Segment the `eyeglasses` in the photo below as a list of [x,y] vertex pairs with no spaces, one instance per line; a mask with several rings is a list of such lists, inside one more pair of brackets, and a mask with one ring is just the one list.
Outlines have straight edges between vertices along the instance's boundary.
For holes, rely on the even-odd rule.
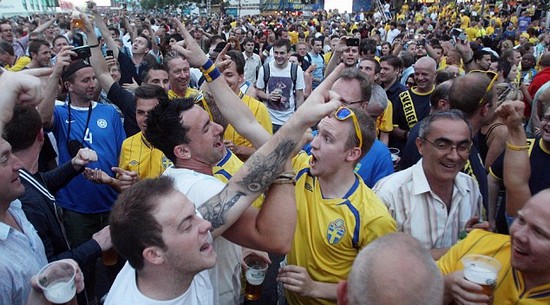
[[464,141],[457,144],[452,144],[454,143],[447,139],[436,139],[433,143],[426,138],[420,137],[420,139],[432,145],[441,152],[446,153],[451,153],[453,149],[456,149],[457,153],[464,156],[468,155],[470,152],[473,144],[472,141]]
[[346,105],[351,105],[364,103],[366,101],[361,100],[350,102],[347,101],[343,99],[341,99],[341,102]]
[[351,117],[355,129],[355,133],[359,141],[359,147],[362,148],[363,140],[363,138],[359,123],[355,114],[352,110],[346,107],[341,107],[335,112],[335,116],[339,121],[343,121]]
[[484,71],[486,70],[472,70],[468,73],[481,73],[485,74],[490,77],[491,77],[491,81],[488,86],[484,95],[481,99],[478,104],[482,104],[484,101],[485,94],[489,93],[492,89],[498,78],[498,73],[495,72],[490,70]]

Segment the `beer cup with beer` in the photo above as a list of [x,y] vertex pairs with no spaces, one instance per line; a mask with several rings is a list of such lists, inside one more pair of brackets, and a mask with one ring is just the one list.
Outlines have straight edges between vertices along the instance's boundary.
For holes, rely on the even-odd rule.
[[246,281],[245,282],[245,295],[246,299],[253,301],[259,299],[261,294],[262,285],[268,268],[268,263],[262,258],[256,255],[252,254],[244,257],[244,269]]
[[47,300],[53,304],[65,304],[72,300],[76,294],[76,283],[75,285],[76,268],[71,263],[64,261],[55,261],[45,266],[39,271],[37,281],[39,286],[42,290]]
[[469,281],[481,285],[483,288],[483,293],[491,298],[491,305],[493,298],[494,290],[498,276],[498,273],[501,268],[501,264],[494,258],[487,256],[475,254],[469,254],[462,258],[461,260],[464,266],[464,277]]

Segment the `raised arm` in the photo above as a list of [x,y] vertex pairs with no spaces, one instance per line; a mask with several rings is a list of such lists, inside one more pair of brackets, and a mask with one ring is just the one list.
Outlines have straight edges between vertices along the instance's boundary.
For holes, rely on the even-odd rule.
[[[113,57],[118,58],[119,49],[118,46],[112,37],[101,15],[98,11],[95,3],[91,2],[93,3],[93,7],[91,10],[93,14],[95,26],[98,28],[109,50],[113,50]],[[94,42],[91,42],[90,39],[88,26],[86,26],[86,30],[88,37],[88,41],[89,45],[94,45],[98,44],[96,37]],[[93,28],[90,29],[93,31],[95,37],[95,32]],[[109,90],[104,88],[107,92]],[[97,76],[97,71],[96,74]]]
[[57,94],[59,87],[59,82],[64,68],[69,65],[71,61],[70,56],[73,55],[77,55],[71,51],[72,47],[66,46],[58,53],[56,63],[53,68],[53,72],[48,79],[46,84],[43,89],[44,101],[39,104],[37,108],[42,120],[43,126],[48,129],[52,127],[54,122],[54,115],[55,102]]
[[[270,138],[270,134],[261,127],[249,109],[239,98],[226,83],[223,77],[219,77],[208,84],[208,91],[213,95],[215,102],[223,116],[232,124],[236,131],[251,142],[253,146],[257,148],[261,146]],[[185,28],[179,19],[175,18],[173,19],[179,28],[184,38],[184,46],[178,45],[172,47],[186,57],[191,64],[190,56],[197,62],[202,62],[197,66],[200,67],[207,62],[207,57],[193,38]],[[223,59],[225,52],[221,52],[219,57]]]
[[[92,47],[91,50],[90,64],[92,65],[95,74],[101,87],[104,91],[108,92],[115,81],[112,77],[108,69],[107,64],[104,58],[100,47]],[[92,25],[89,21],[86,16],[83,15],[85,25],[85,29],[89,45],[98,45],[98,40],[95,31]],[[101,18],[98,13],[96,17],[96,25],[101,24],[103,26],[97,26],[101,29],[103,27],[107,29]],[[117,53],[119,48],[115,47]],[[117,58],[117,54],[113,57]],[[97,22],[97,19],[102,20]]]
[[520,101],[504,102],[497,110],[498,115],[503,118],[508,128],[508,136],[507,140],[503,166],[503,173],[504,183],[506,190],[506,211],[508,215],[513,217],[517,216],[517,212],[522,208],[525,203],[532,195],[529,186],[529,181],[531,172],[531,168],[528,151],[528,145],[525,132],[522,123],[524,104]]
[[340,62],[342,54],[346,50],[347,46],[347,36],[346,38],[345,36],[340,38],[340,40],[335,47],[333,54],[325,70],[325,78],[329,76],[332,71],[337,67]]

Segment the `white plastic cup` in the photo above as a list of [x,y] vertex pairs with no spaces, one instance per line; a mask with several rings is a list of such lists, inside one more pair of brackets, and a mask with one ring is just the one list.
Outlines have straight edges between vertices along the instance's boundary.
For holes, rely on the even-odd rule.
[[391,158],[393,163],[397,162],[399,160],[399,156],[400,150],[398,148],[390,147],[388,148],[391,154]]
[[55,261],[43,267],[38,274],[38,285],[43,291],[44,295],[48,301],[54,304],[64,304],[72,300],[76,294],[76,287],[75,283],[76,269],[72,264],[66,261]]

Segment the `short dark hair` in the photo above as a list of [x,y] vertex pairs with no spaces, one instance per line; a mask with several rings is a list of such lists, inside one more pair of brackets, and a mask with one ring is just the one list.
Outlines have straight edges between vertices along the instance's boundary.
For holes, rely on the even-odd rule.
[[190,109],[194,106],[195,99],[191,98],[174,99],[169,101],[163,100],[149,112],[146,120],[147,128],[145,132],[145,136],[152,145],[160,150],[174,163],[176,163],[176,158],[173,151],[175,146],[182,144],[186,144],[190,142],[186,132],[190,131],[188,126],[183,126],[181,122],[181,113]]
[[497,70],[498,72],[502,72],[503,77],[506,79],[511,71],[512,65],[510,62],[504,59],[502,59],[497,62]]
[[286,47],[287,52],[290,52],[291,44],[289,40],[283,39],[278,39],[273,43],[272,48],[275,48]]
[[108,27],[109,32],[110,31],[114,31],[117,37],[120,36],[120,30],[115,27]]
[[13,45],[9,43],[6,41],[0,39],[0,54],[7,53],[11,56],[15,56]]
[[240,75],[244,75],[245,60],[243,55],[242,52],[235,50],[230,50],[232,51],[227,51],[226,53],[231,59],[236,68],[237,73]]
[[45,40],[41,39],[37,39],[29,42],[28,47],[30,57],[33,58],[33,53],[37,54],[40,48],[40,47],[44,45],[45,46],[50,47],[50,44]]
[[147,65],[141,74],[141,78],[144,83],[146,83],[147,82],[149,77],[150,77],[149,72],[152,70],[162,70],[168,72],[168,70],[166,66],[164,64],[160,63],[153,62],[152,64]]
[[402,69],[403,65],[403,64],[402,60],[398,57],[394,55],[387,55],[380,58],[380,63],[385,62],[386,62],[390,65],[395,69]]
[[[430,96],[430,104],[432,109],[437,109],[439,100],[442,99],[448,100],[449,98],[449,93],[452,83],[448,82],[443,82],[436,86],[434,90]],[[446,71],[444,70],[439,70],[442,71]]]
[[247,44],[248,43],[254,43],[255,45],[255,41],[251,38],[247,38],[249,37],[245,38],[242,44],[243,46]]
[[52,41],[52,46],[56,44],[54,43],[59,39],[64,39],[68,44],[69,42],[69,40],[63,35],[57,35],[57,37],[56,35]]
[[12,147],[12,151],[15,152],[26,149],[32,146],[35,141],[36,137],[42,128],[42,122],[38,111],[33,107],[16,104],[13,111],[13,118],[4,126],[4,138]]
[[162,237],[162,226],[158,223],[153,215],[159,205],[162,199],[176,191],[171,177],[161,175],[158,179],[146,179],[135,184],[120,194],[112,209],[110,216],[110,231],[113,245],[117,252],[127,259],[129,263],[134,269],[139,270],[144,266],[143,252],[145,248],[155,246],[165,250],[167,248]]
[[134,95],[135,93],[136,102],[138,98],[143,99],[151,99],[155,98],[159,100],[167,100],[168,96],[163,88],[157,85],[149,84],[144,84],[135,89]]

